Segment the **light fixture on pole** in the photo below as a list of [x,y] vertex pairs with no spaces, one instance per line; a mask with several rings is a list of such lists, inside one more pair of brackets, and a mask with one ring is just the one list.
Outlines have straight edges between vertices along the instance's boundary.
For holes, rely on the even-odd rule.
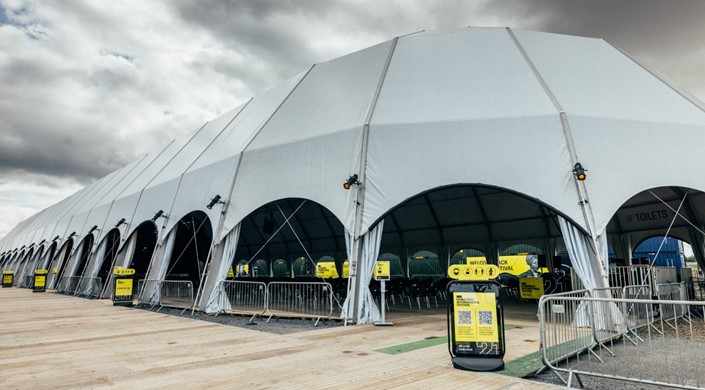
[[89,230],[88,234],[90,234],[94,232],[95,231],[100,231],[100,229],[98,229],[97,225],[95,225]]
[[343,184],[343,188],[347,190],[348,190],[354,185],[361,185],[361,182],[358,181],[358,175],[356,174],[352,174]]
[[583,181],[586,179],[586,175],[587,169],[584,169],[582,165],[579,162],[575,164],[573,171],[574,176],[575,176],[578,181]]

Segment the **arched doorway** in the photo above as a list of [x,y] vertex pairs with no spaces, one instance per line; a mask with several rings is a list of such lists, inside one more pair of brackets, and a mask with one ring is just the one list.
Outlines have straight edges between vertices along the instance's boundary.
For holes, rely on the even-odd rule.
[[192,282],[195,292],[200,285],[211,246],[213,237],[212,226],[208,217],[203,211],[194,211],[181,218],[175,227],[176,232],[171,234],[176,234],[173,248],[171,254],[169,263],[165,277],[165,280],[188,280]]
[[72,275],[66,275],[69,276],[82,276],[86,268],[88,261],[90,257],[93,244],[95,238],[94,238],[93,234],[88,234],[82,241],[79,245],[80,252],[75,269]]
[[104,239],[104,243],[101,244],[103,252],[102,263],[97,265],[99,268],[96,276],[103,282],[107,282],[109,278],[117,256],[120,243],[120,231],[116,228],[112,228]]
[[73,248],[74,241],[72,238],[68,238],[57,253],[52,260],[50,264],[49,275],[47,283],[47,288],[53,289],[57,286],[61,276],[63,273],[66,266],[69,261],[69,258]]

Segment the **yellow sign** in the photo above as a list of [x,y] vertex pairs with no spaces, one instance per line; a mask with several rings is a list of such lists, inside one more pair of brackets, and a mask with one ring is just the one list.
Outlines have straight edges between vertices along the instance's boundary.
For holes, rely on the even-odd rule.
[[542,278],[532,277],[519,278],[520,298],[527,299],[540,299],[544,292],[544,286]]
[[54,267],[52,271],[54,273],[52,274],[57,274],[58,272],[58,267]]
[[118,267],[116,266],[114,269],[114,275],[122,276],[126,276],[133,275],[135,272],[135,270],[130,268],[126,268]]
[[335,263],[336,262],[319,262],[316,266],[316,277],[321,278],[329,279],[330,278],[337,278],[339,277]]
[[497,322],[496,300],[494,292],[487,293],[473,292],[453,292],[454,308],[454,334],[456,342],[491,342],[495,343],[499,341],[499,334]]
[[3,272],[2,279],[2,284],[5,285],[11,285],[13,284],[13,280],[14,274],[11,272],[9,272],[5,271],[7,272]]
[[473,281],[491,280],[496,279],[499,275],[499,268],[494,265],[468,265],[456,264],[450,266],[448,269],[448,276],[453,279],[462,280],[475,280]]
[[343,278],[347,279],[348,277],[349,279],[349,264],[348,260],[345,260],[343,263]]
[[43,269],[38,269],[34,271],[35,275],[38,274],[42,275],[46,275],[47,274],[47,270]]
[[45,287],[46,280],[46,276],[41,274],[35,274],[34,279],[34,287],[37,288],[41,288]]
[[117,297],[128,296],[132,296],[133,280],[131,279],[116,279],[115,290],[115,296]]
[[388,261],[377,261],[374,276],[375,280],[390,280],[390,262]]
[[486,259],[485,257],[479,256],[477,257],[466,257],[466,265],[482,265],[487,264]]
[[227,277],[230,278],[234,278],[235,274],[234,273],[233,267],[231,265],[228,271]]

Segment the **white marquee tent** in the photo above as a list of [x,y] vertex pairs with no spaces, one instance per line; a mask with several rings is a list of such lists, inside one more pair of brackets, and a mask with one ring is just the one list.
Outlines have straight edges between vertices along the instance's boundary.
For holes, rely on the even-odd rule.
[[[150,279],[165,279],[172,256],[187,251],[176,227],[204,232],[207,273],[198,307],[206,310],[218,282],[224,279],[237,251],[249,258],[263,252],[275,258],[303,250],[307,253],[341,253],[350,260],[351,284],[345,314],[357,323],[376,319],[377,312],[367,287],[375,259],[386,248],[420,248],[427,244],[445,248],[477,247],[495,260],[501,245],[530,241],[552,253],[564,246],[585,286],[605,286],[606,239],[620,252],[627,253],[640,237],[671,227],[670,233],[691,242],[702,261],[705,214],[705,157],[698,152],[705,143],[705,112],[701,103],[603,40],[501,28],[471,28],[407,35],[309,68],[304,72],[137,161],[110,174],[19,224],[0,242],[1,266],[16,268],[24,262],[46,267],[62,255],[68,263],[63,275],[97,276],[107,250],[106,237],[118,228],[120,252],[114,265],[127,266],[144,244],[134,233],[149,224],[156,244],[147,273]],[[275,239],[262,235],[262,225],[275,220],[278,227],[287,223],[293,224]],[[577,181],[573,171],[577,162],[588,170],[588,180]],[[354,174],[361,184],[345,190],[341,183]],[[217,194],[222,202],[205,208]],[[655,217],[632,218],[656,212]]]

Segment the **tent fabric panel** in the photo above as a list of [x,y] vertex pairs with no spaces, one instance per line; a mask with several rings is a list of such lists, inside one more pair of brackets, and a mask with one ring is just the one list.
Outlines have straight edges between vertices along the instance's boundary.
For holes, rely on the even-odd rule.
[[440,122],[555,114],[556,110],[508,34],[504,29],[473,30],[472,35],[463,30],[443,35],[412,35],[399,38],[375,110],[372,123],[376,125],[387,124]]
[[[359,166],[359,159],[362,140],[362,130],[349,131],[255,151],[245,151],[235,182],[232,198],[238,200],[231,203],[224,223],[223,232],[228,232],[242,219],[257,208],[275,200],[287,198],[300,198],[312,200],[331,211],[341,222],[346,229],[351,230],[354,217],[353,203],[356,189],[344,190],[342,184],[351,174],[358,172],[354,167]],[[222,232],[220,237],[216,237],[217,241],[224,237]]]
[[[222,201],[230,201],[230,193],[233,176],[238,164],[239,154],[238,154],[186,172],[183,176],[173,205],[170,211],[170,215],[177,216],[183,216],[194,210],[200,210],[206,213],[214,226],[217,226],[223,209],[223,205],[215,205],[210,211],[205,207],[215,195],[220,195]],[[178,221],[178,217],[168,219],[167,228],[169,231]]]
[[244,107],[235,118],[208,149],[194,163],[188,170],[197,170],[221,160],[228,159],[242,152],[252,139],[296,86],[307,72],[303,72],[251,100]]
[[[170,210],[179,187],[180,175],[168,181],[165,181],[157,185],[146,188],[142,191],[139,201],[134,212],[133,221],[139,221],[138,223],[152,218],[158,210],[163,210],[164,214],[167,214],[169,220],[174,219],[178,220],[181,216],[171,215]],[[187,192],[191,189],[185,189]]]
[[182,148],[173,159],[171,159],[149,184],[146,188],[159,185],[182,175],[193,163],[199,156],[205,152],[218,136],[241,110],[242,105],[206,123]]
[[[539,200],[564,213],[577,223],[584,224],[572,175],[572,167],[558,115],[546,117],[460,122],[375,126],[370,129],[365,190],[365,202],[363,214],[363,228],[369,227],[383,215],[405,200],[425,191],[444,186],[459,184],[483,184],[513,190]],[[400,138],[405,140],[403,147],[399,145]]]
[[[570,117],[577,153],[582,164],[588,170],[586,184],[597,230],[602,232],[620,206],[634,195],[647,189],[665,186],[677,186],[691,188],[701,191],[705,190],[702,180],[705,175],[705,155],[702,154],[701,145],[705,144],[705,122],[699,126],[692,126],[671,124],[667,126],[654,123],[623,121],[596,118]],[[658,151],[668,151],[662,155]]]
[[391,42],[386,42],[357,52],[314,66],[261,131],[257,135],[246,151],[253,151],[319,137],[324,137],[332,133],[363,127],[369,111],[391,47]]
[[668,85],[664,83],[641,66],[601,39],[588,38],[528,31],[513,30],[519,42],[567,114],[572,115],[589,116],[661,123],[702,124],[705,120],[705,112],[687,100]]

